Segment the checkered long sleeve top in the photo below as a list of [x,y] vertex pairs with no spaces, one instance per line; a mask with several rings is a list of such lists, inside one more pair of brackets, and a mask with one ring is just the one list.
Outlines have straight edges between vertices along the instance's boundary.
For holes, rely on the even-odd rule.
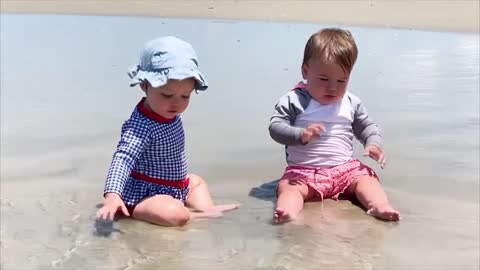
[[122,194],[126,183],[131,176],[132,172],[140,173],[149,177],[174,181],[179,181],[185,179],[187,175],[187,164],[184,146],[185,142],[184,132],[180,116],[170,119],[166,119],[144,108],[143,99],[136,107],[128,120],[123,124],[122,129],[121,136],[108,173],[104,190],[104,194],[111,192],[115,193]]

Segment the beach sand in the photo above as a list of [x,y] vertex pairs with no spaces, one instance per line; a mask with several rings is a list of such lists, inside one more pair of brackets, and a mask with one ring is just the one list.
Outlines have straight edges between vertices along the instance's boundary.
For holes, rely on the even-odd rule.
[[478,32],[480,28],[479,9],[479,1],[473,0],[439,1],[386,1],[370,0],[338,1],[299,1],[293,0],[265,1],[233,0],[209,1],[202,0],[152,1],[111,1],[101,0],[97,1],[65,0],[32,0],[28,1],[16,0],[1,0],[1,12],[8,13],[42,13],[65,14],[114,15],[145,16],[176,17],[202,18],[297,21],[338,24],[343,25],[396,27],[414,29]]

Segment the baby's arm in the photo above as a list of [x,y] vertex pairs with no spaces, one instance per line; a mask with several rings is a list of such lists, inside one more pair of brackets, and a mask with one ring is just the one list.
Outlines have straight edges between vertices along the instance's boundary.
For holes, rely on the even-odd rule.
[[355,110],[354,116],[354,120],[352,125],[354,134],[357,139],[366,147],[370,145],[375,145],[381,148],[382,146],[382,135],[377,125],[373,120],[368,114],[366,108],[358,98],[352,98],[352,104]]
[[113,156],[112,162],[107,177],[104,192],[104,196],[108,193],[116,193],[121,195],[127,180],[138,158],[150,141],[150,134],[144,123],[137,123],[134,121],[127,121],[122,128],[122,133],[121,138],[117,146],[117,149]]
[[310,100],[310,96],[305,92],[301,90],[294,90],[296,91],[291,91],[282,97],[276,105],[272,116],[270,120],[269,130],[271,138],[277,142],[284,145],[294,145],[303,144],[302,137],[304,129],[303,128],[295,127],[293,125],[298,114],[304,111]]
[[150,136],[147,129],[143,123],[134,123],[127,121],[122,128],[122,134],[112,161],[107,178],[104,191],[105,200],[102,208],[97,211],[97,218],[113,220],[116,212],[120,209],[124,215],[129,216],[128,211],[122,199],[121,195],[127,180],[134,166],[136,161],[150,140]]
[[384,168],[386,162],[386,158],[383,150],[382,143],[382,135],[376,123],[369,117],[366,109],[363,105],[359,99],[354,97],[352,100],[355,110],[353,125],[353,131],[357,139],[363,144],[365,149],[364,154],[365,156],[369,156],[375,160],[380,164],[381,168]]

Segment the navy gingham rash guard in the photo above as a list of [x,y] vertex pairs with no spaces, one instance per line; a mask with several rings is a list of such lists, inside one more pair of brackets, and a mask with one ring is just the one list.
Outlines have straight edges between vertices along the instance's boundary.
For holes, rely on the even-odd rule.
[[104,194],[112,192],[121,195],[126,205],[131,206],[136,204],[144,198],[159,194],[167,194],[184,202],[189,188],[161,185],[141,180],[131,175],[138,174],[147,177],[175,182],[185,181],[187,174],[187,161],[184,147],[185,139],[182,123],[180,116],[170,119],[164,118],[143,107],[143,98],[136,107],[130,117],[123,125],[120,139],[107,176]]

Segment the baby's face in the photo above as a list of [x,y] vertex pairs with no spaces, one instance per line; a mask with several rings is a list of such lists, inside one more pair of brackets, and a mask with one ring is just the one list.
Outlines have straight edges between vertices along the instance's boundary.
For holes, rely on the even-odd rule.
[[318,102],[325,105],[329,104],[333,104],[341,100],[346,92],[348,82],[350,74],[349,72],[345,72],[338,64],[328,64],[316,59],[311,59],[307,64],[302,66],[302,71],[303,77],[307,82],[307,89],[311,96]]
[[155,88],[150,85],[147,86],[146,91],[146,106],[154,112],[162,117],[170,119],[184,112],[188,106],[191,94],[194,89],[195,85],[194,79],[185,79],[183,80],[170,80],[163,86]]

